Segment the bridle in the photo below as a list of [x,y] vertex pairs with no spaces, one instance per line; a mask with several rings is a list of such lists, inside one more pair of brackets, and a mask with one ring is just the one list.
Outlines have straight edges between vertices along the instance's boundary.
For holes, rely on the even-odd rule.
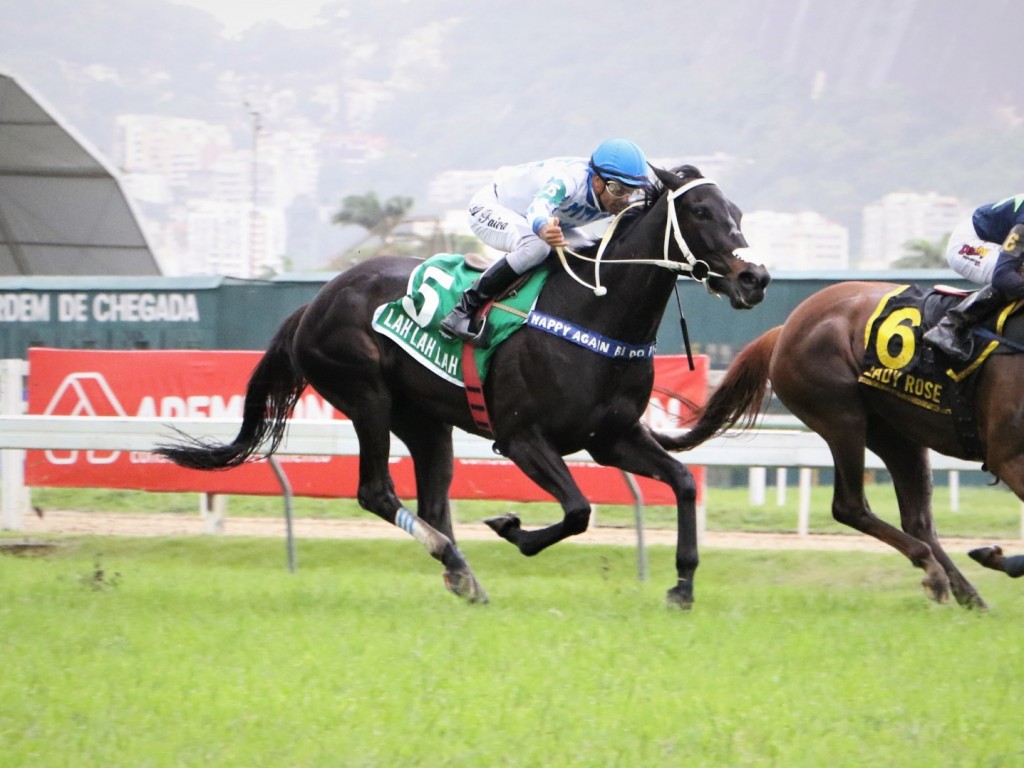
[[[564,270],[577,282],[590,289],[598,296],[604,296],[608,290],[601,285],[600,270],[602,263],[613,263],[647,265],[653,265],[686,274],[692,279],[704,283],[709,276],[723,276],[712,271],[707,262],[697,258],[688,247],[682,234],[674,201],[696,187],[708,184],[715,184],[713,180],[701,177],[690,181],[666,195],[668,208],[663,246],[663,257],[659,259],[615,259],[604,261],[603,256],[609,242],[623,215],[631,209],[644,204],[639,202],[632,204],[616,215],[602,237],[595,257],[590,257],[560,246],[556,250]],[[569,267],[565,254],[566,252],[578,259],[594,263],[594,284],[592,285],[581,278]],[[670,260],[669,255],[670,243],[674,242],[682,255],[683,261]]]

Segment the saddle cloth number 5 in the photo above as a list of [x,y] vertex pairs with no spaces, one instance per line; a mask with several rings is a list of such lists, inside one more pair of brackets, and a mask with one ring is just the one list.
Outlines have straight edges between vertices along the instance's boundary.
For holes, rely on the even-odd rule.
[[[418,288],[413,287],[413,282],[416,276],[416,271],[410,278],[407,293],[402,299],[402,306],[407,315],[422,328],[428,327],[433,319],[440,304],[440,298],[437,291],[428,281],[432,281],[444,290],[450,289],[455,279],[455,276],[434,266],[428,266],[424,271]],[[417,310],[413,295],[418,293],[423,299],[421,307]]]

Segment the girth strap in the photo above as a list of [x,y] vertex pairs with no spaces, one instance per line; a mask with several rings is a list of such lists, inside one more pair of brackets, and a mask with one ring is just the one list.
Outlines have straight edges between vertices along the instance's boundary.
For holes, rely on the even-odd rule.
[[978,376],[972,376],[965,380],[954,384],[955,403],[952,413],[956,435],[961,447],[968,455],[969,459],[983,461],[983,469],[988,470],[984,463],[986,459],[984,448],[978,434],[979,427],[975,411]]
[[476,364],[475,357],[475,349],[470,343],[465,342],[462,349],[463,375],[467,400],[472,418],[477,427],[489,435],[493,435],[493,430],[483,391],[482,384]]
[[[493,429],[483,390],[483,386],[476,363],[475,349],[467,340],[462,347],[462,371],[468,405],[475,425],[487,435],[493,436]],[[478,312],[482,328],[486,328],[486,319],[494,303],[493,300],[486,303]]]

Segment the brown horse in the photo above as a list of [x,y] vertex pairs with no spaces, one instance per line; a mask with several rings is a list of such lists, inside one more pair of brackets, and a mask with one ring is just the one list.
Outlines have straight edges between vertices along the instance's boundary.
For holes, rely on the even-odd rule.
[[[669,450],[689,450],[734,425],[752,426],[758,417],[769,385],[787,409],[826,440],[834,458],[835,478],[832,512],[834,518],[895,548],[926,573],[923,584],[935,601],[945,602],[951,589],[960,605],[985,608],[985,602],[954,564],[938,542],[931,507],[931,477],[927,449],[959,458],[977,459],[979,455],[962,447],[953,415],[932,411],[858,382],[865,356],[865,329],[883,296],[899,287],[884,283],[846,282],[827,287],[802,302],[782,325],[768,331],[741,350],[690,431],[677,437],[655,436]],[[977,436],[987,468],[1024,500],[1024,400],[1019,391],[1024,375],[1024,357],[1017,355],[990,356],[981,370],[976,392]],[[898,501],[902,531],[878,518],[869,507],[864,491],[865,447],[879,456],[890,472]],[[907,324],[897,329],[906,356],[919,346],[921,328]]]

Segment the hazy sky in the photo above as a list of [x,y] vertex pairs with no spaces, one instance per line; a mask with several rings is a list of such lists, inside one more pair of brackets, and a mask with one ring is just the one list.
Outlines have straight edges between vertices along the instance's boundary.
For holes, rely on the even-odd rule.
[[302,28],[312,26],[319,10],[329,0],[170,0],[177,4],[186,5],[204,10],[213,15],[225,26],[225,34],[229,36],[236,35],[255,23],[272,20],[291,28]]

